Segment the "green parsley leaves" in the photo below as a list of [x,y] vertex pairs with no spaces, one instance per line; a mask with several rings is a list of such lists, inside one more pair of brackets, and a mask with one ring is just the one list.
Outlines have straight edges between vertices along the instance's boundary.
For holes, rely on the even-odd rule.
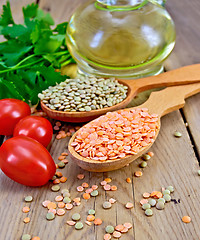
[[66,22],[59,24],[53,29],[54,22],[49,13],[44,13],[43,10],[39,9],[37,4],[33,3],[23,8],[24,24],[16,24],[13,19],[9,1],[3,7],[3,12],[0,18],[0,33],[6,40],[0,43],[0,99],[7,98],[15,98],[23,100],[34,105],[38,102],[38,93],[47,88],[63,81],[69,77],[63,76],[56,70],[63,66],[74,62],[69,52],[65,43],[65,37],[67,25],[69,23]]

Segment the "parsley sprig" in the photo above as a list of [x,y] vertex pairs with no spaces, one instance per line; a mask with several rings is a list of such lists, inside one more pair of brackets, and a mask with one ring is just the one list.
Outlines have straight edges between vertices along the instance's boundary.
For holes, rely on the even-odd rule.
[[69,77],[63,76],[55,69],[59,69],[63,66],[74,62],[69,52],[65,43],[65,37],[67,25],[69,23],[65,22],[59,24],[53,29],[54,22],[49,13],[46,13],[37,6],[39,5],[33,3],[23,8],[24,24],[16,24],[13,19],[9,1],[3,7],[3,12],[0,18],[0,35],[3,35],[5,41],[0,43],[0,99],[7,98],[15,98],[23,100],[34,105],[38,102],[38,93],[47,88],[63,81]]

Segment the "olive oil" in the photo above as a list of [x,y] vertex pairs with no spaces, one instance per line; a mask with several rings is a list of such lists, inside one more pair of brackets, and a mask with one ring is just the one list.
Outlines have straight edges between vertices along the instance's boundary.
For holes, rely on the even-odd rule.
[[123,2],[129,1],[116,1],[113,5],[108,1],[91,1],[79,7],[70,20],[67,31],[67,45],[72,55],[78,64],[79,70],[90,74],[94,74],[104,76],[131,77],[138,77],[156,74],[162,71],[162,61],[169,55],[173,48],[175,43],[175,31],[174,24],[170,16],[164,8],[158,4],[152,3],[146,0],[142,1],[135,1],[139,3],[135,5],[123,5]]

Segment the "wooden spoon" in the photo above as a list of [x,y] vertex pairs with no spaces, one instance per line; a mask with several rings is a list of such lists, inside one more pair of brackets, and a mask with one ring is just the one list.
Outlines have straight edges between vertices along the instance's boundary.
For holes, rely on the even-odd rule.
[[[171,112],[183,107],[185,103],[184,99],[197,93],[200,92],[200,83],[196,84],[190,84],[181,86],[171,87],[165,89],[157,92],[153,92],[148,100],[143,104],[134,108],[140,107],[148,109],[150,114],[158,114],[159,118],[159,127],[156,133],[154,140],[156,139],[160,129],[160,118],[165,115]],[[115,170],[123,167],[130,163],[139,157],[147,151],[151,147],[153,143],[150,144],[145,147],[141,148],[141,150],[135,155],[130,155],[124,158],[113,160],[108,160],[104,162],[97,161],[82,157],[77,153],[71,145],[75,138],[79,130],[72,136],[69,142],[68,148],[73,160],[82,168],[89,171],[96,172],[103,172]],[[128,109],[133,109],[132,107]]]
[[121,83],[128,86],[128,91],[126,99],[119,103],[113,106],[97,110],[93,110],[88,112],[68,112],[53,110],[49,109],[41,100],[41,106],[44,112],[46,112],[49,117],[62,121],[69,122],[86,122],[91,120],[110,111],[114,111],[120,109],[125,108],[138,93],[146,90],[164,86],[174,86],[187,84],[191,83],[200,82],[200,64],[195,64],[176,69],[171,71],[166,72],[156,76],[152,76],[144,78],[128,80],[117,80]]

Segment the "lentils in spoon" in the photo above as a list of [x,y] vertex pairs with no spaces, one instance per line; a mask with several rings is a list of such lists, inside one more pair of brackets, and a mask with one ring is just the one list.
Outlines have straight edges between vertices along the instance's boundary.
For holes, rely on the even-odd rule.
[[149,114],[148,109],[144,108],[135,108],[133,109],[128,109],[120,110],[116,112],[108,112],[107,114],[100,117],[85,125],[78,131],[74,141],[70,145],[74,147],[74,150],[82,156],[94,160],[101,161],[112,160],[116,159],[123,158],[128,155],[134,155],[138,153],[142,148],[154,142],[154,138],[156,134],[159,127],[158,114]]
[[110,107],[119,103],[124,100],[127,96],[127,91],[128,87],[124,85],[119,83],[115,78],[106,79],[102,78],[97,78],[93,76],[81,76],[76,79],[67,79],[63,82],[55,86],[51,86],[47,89],[43,91],[38,96],[43,102],[46,106],[53,110],[68,112],[81,112],[94,110],[101,109],[106,107]]

